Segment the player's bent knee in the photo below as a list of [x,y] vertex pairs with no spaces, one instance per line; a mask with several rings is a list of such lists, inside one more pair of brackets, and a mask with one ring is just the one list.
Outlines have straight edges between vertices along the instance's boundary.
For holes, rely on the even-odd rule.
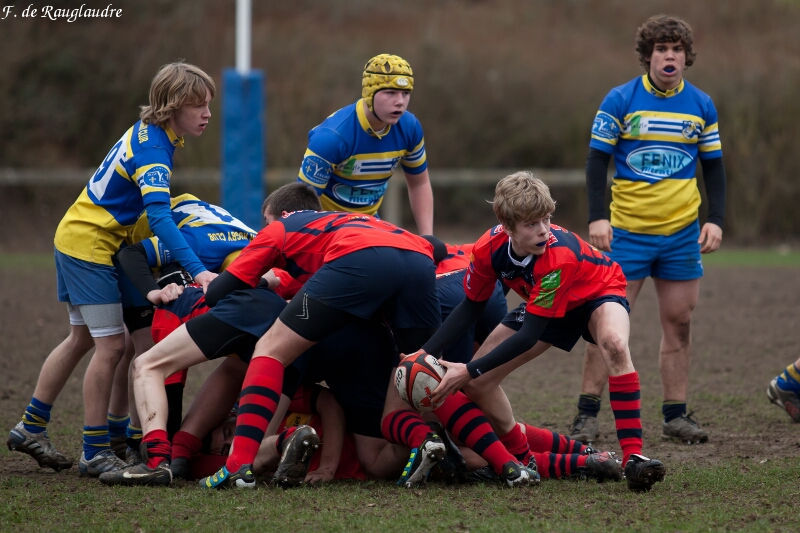
[[146,353],[134,359],[131,366],[132,370],[132,375],[134,380],[138,379],[140,380],[154,375],[163,379],[168,375],[172,373],[168,367],[176,365],[170,365],[168,361],[154,357]]
[[606,353],[608,357],[615,359],[621,356],[624,357],[628,350],[628,344],[627,339],[621,335],[612,332],[604,335],[598,340],[598,346],[602,351]]

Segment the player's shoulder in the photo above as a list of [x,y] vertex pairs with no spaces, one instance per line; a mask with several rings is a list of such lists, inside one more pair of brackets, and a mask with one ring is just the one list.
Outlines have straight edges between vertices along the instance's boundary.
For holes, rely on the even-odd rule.
[[571,246],[575,243],[580,244],[582,241],[581,237],[577,234],[562,226],[551,224],[550,242],[547,244],[551,246],[562,245]]
[[565,234],[576,235],[571,232],[571,231],[564,227],[560,225],[552,223],[550,227],[551,231],[551,233],[561,234]]
[[309,135],[313,135],[322,134],[326,132],[339,132],[352,126],[357,120],[356,103],[355,102],[338,109],[329,115],[309,132]]
[[[329,212],[310,210],[299,210],[285,213],[274,221],[284,227],[287,231],[291,231],[313,224],[322,219],[334,214],[334,212]],[[275,223],[271,223],[261,230],[266,232]]]
[[695,85],[688,81],[689,80],[684,79],[684,90],[687,94],[692,96],[702,102],[707,103],[712,103],[712,99],[710,95]]
[[644,89],[643,81],[641,76],[638,76],[627,81],[610,89],[605,98],[606,101],[614,101],[623,102],[631,99],[633,94],[640,89]]
[[418,118],[413,113],[406,111],[400,118],[398,122],[392,128],[393,131],[399,132],[402,138],[412,142],[418,142],[423,136],[423,130],[422,125]]
[[551,265],[566,264],[576,264],[582,261],[586,258],[594,255],[591,251],[591,246],[577,234],[565,228],[552,224],[551,231],[547,246],[546,254]]
[[490,255],[498,248],[506,243],[508,239],[508,237],[503,228],[502,224],[498,224],[488,229],[477,239],[472,247],[472,255]]
[[415,127],[421,127],[421,122],[416,115],[412,112],[407,110],[400,118],[399,124],[407,125],[411,125]]
[[309,131],[308,138],[309,149],[324,157],[332,157],[334,153],[338,156],[351,151],[354,142],[360,128],[354,103],[336,111]]
[[166,149],[175,145],[165,129],[159,126],[152,124],[146,124],[139,119],[132,127],[131,143],[134,147],[136,151],[140,151],[150,149]]

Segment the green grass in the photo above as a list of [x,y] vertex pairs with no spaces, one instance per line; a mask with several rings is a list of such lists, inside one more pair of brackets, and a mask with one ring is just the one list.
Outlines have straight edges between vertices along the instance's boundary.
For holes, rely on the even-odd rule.
[[18,270],[22,268],[27,269],[39,269],[54,268],[54,261],[52,252],[50,253],[0,253],[0,269],[13,270]]
[[80,491],[70,492],[67,485],[59,486],[59,473],[43,487],[39,475],[36,480],[12,476],[0,482],[0,495],[5,503],[0,509],[0,521],[6,530],[23,531],[132,531],[222,531],[226,530],[251,531],[454,531],[458,532],[507,531],[712,531],[735,530],[764,531],[791,530],[796,522],[792,510],[798,496],[797,481],[800,476],[800,464],[793,460],[782,464],[755,464],[745,458],[722,467],[710,468],[677,467],[650,494],[629,493],[624,483],[601,483],[577,481],[545,481],[536,488],[510,489],[484,485],[454,487],[430,485],[421,490],[401,490],[390,483],[340,483],[318,488],[285,490],[263,486],[255,491],[206,492],[192,487],[153,488],[137,487],[107,488],[89,481]]
[[711,254],[704,254],[702,258],[704,265],[713,266],[736,267],[752,267],[756,266],[781,267],[790,267],[794,268],[800,266],[800,251],[785,247],[777,247],[768,249],[744,248],[721,249]]

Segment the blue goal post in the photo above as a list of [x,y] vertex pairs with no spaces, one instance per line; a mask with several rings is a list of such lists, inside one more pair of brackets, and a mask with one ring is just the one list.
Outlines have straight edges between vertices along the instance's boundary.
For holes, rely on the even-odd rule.
[[223,207],[256,230],[263,226],[261,207],[265,197],[264,174],[265,163],[264,134],[264,74],[258,70],[250,70],[244,73],[234,69],[225,69],[223,73],[223,98],[221,203]]
[[265,160],[265,122],[264,111],[265,107],[264,76],[262,71],[250,69],[252,10],[251,0],[236,0],[236,69],[223,70],[222,111],[222,164],[220,197],[222,206],[257,231],[263,226],[261,207],[265,194],[264,178]]

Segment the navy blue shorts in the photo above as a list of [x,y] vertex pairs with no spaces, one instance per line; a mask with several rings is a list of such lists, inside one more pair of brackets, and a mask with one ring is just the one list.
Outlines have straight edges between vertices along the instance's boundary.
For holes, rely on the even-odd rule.
[[286,305],[286,301],[269,288],[261,285],[251,289],[236,290],[227,295],[207,312],[222,322],[259,338],[270,328]]
[[[310,278],[281,315],[281,320],[294,331],[307,339],[320,340],[356,317],[362,319],[369,319],[380,315],[387,320],[393,329],[413,329],[438,328],[441,322],[439,303],[435,283],[435,267],[432,259],[421,253],[388,247],[377,247],[356,251],[325,264]],[[324,320],[309,320],[306,312],[310,307],[308,300],[319,302],[333,312],[327,312]]]
[[203,353],[210,360],[234,354],[247,363],[251,359],[256,342],[272,325],[286,305],[285,300],[266,287],[259,286],[255,288],[233,291],[202,315],[197,316],[186,322],[187,332]]
[[[626,298],[618,296],[610,295],[595,299],[567,312],[564,317],[550,319],[539,340],[550,344],[567,352],[571,351],[581,336],[588,342],[596,344],[588,329],[589,318],[592,312],[603,303],[610,302],[616,302],[622,305],[630,314],[630,307]],[[526,303],[524,302],[508,313],[501,323],[518,332],[524,320]]]

